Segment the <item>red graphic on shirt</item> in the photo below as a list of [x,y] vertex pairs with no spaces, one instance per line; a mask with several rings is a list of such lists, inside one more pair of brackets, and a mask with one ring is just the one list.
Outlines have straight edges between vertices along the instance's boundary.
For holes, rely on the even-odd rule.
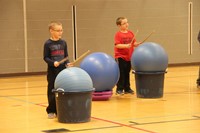
[[54,50],[56,51],[52,51],[51,54],[52,56],[63,55],[64,55],[64,50]]

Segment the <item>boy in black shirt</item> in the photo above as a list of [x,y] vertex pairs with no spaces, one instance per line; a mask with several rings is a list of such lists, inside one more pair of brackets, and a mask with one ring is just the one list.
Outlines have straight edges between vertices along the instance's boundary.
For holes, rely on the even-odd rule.
[[48,118],[50,119],[55,118],[57,113],[56,108],[55,94],[52,91],[53,88],[54,90],[54,85],[55,79],[59,72],[66,68],[68,66],[72,66],[72,63],[69,63],[69,60],[67,60],[63,63],[59,63],[59,61],[63,59],[68,57],[67,42],[61,39],[63,31],[62,26],[63,25],[59,22],[51,22],[49,25],[50,39],[49,39],[44,43],[44,47],[43,58],[44,60],[47,64],[48,65],[47,72],[48,90],[47,88],[48,104],[49,104],[46,110],[48,114]]

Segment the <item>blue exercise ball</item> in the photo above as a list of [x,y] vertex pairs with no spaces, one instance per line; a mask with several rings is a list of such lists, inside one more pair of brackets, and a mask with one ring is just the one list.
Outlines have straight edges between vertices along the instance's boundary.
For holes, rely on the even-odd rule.
[[131,61],[132,69],[133,69],[137,72],[150,72],[165,71],[168,66],[168,56],[163,47],[162,48],[159,44],[151,42],[146,42],[137,47],[133,53],[131,57]]
[[54,86],[56,90],[57,89],[60,88],[64,90],[64,92],[81,92],[92,91],[93,89],[93,85],[92,80],[88,73],[82,69],[77,67],[71,67],[63,70],[58,74],[55,80]]
[[89,55],[84,58],[80,65],[80,69],[81,68],[87,72],[90,76],[93,82],[93,86],[94,86],[96,92],[111,90],[112,90],[114,86],[115,86],[119,79],[119,70],[118,65],[114,59],[114,58],[107,54],[102,52],[97,52]]

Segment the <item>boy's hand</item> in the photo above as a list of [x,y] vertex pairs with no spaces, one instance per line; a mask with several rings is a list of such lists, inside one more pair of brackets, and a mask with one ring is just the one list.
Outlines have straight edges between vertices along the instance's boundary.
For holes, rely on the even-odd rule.
[[140,45],[141,44],[143,43],[141,42],[136,42],[135,44],[134,42],[134,47],[136,47]]
[[130,48],[132,45],[133,44],[127,44],[127,48]]
[[61,64],[57,61],[55,61],[54,64],[55,67],[57,67]]

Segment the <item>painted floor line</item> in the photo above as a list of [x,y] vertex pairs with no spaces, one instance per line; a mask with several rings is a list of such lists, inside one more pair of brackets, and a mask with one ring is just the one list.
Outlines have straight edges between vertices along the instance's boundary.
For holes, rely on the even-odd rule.
[[[151,131],[140,128],[134,127],[130,125],[123,124],[121,123],[108,120],[95,117],[91,117],[91,118],[102,121],[115,124],[121,126],[132,128],[134,129],[143,131],[149,133],[157,133],[152,131]],[[39,104],[34,103],[29,101],[19,99],[11,97],[9,97],[3,96],[6,98],[19,101],[28,103],[43,107],[47,107],[47,106]]]

